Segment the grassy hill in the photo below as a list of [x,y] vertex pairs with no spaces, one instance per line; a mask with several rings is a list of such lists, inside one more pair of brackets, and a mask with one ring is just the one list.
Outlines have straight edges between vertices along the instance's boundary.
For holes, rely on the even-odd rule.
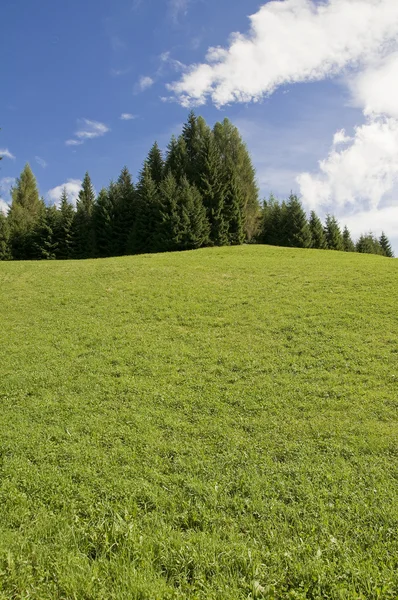
[[398,262],[374,256],[318,251],[248,246],[81,262],[0,263],[0,599],[70,600],[245,599],[396,599],[398,595],[398,425]]

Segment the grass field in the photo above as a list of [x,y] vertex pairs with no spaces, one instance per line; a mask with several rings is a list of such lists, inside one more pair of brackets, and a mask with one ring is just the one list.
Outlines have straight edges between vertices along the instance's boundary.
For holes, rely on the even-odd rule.
[[320,251],[247,246],[182,253],[75,262],[0,263],[0,599],[70,600],[250,599],[398,599],[398,317],[398,261],[380,257]]

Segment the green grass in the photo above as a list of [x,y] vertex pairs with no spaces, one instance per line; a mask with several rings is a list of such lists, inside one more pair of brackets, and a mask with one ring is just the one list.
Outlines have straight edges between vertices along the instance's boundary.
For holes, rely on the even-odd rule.
[[0,263],[0,599],[72,600],[247,599],[398,599],[398,424],[398,262],[378,257],[330,252],[248,246],[181,253],[76,262]]

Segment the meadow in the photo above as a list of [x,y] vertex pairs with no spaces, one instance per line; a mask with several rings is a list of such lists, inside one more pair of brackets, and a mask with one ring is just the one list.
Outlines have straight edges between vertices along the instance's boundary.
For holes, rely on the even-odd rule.
[[398,261],[377,256],[259,246],[246,246],[83,261],[0,262],[0,600],[111,600],[370,599],[395,600],[398,596]]

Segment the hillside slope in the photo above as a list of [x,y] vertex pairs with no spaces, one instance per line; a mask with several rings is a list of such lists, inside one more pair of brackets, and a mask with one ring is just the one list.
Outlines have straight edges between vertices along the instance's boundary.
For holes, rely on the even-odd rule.
[[376,256],[253,246],[242,246],[181,253],[74,262],[0,263],[0,599],[230,599],[265,598],[396,599],[398,595],[397,491],[398,407],[398,262]]

